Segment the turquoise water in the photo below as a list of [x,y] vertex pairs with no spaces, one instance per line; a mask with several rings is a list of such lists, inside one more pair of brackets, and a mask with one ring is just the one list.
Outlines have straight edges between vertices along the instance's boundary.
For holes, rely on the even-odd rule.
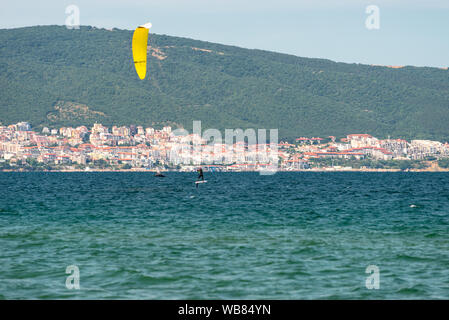
[[[449,299],[449,173],[278,173],[272,176],[262,176],[256,173],[206,173],[207,184],[194,188],[195,173],[168,173],[166,178],[154,178],[151,173],[0,173],[0,298],[11,299],[119,299],[398,299]],[[368,290],[365,286],[367,265],[376,265],[380,270],[380,290]],[[68,290],[65,285],[68,265],[77,265],[80,271],[80,290]]]

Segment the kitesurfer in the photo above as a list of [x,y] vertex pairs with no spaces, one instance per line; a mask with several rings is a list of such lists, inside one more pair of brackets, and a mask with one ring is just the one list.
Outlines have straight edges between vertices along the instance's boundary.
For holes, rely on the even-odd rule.
[[204,181],[204,177],[202,168],[200,166],[197,170],[199,175],[198,176],[197,181],[200,181],[200,178],[203,182]]

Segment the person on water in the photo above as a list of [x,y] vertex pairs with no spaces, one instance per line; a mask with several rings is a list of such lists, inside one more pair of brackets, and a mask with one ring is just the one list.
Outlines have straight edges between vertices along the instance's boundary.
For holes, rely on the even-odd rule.
[[156,169],[155,177],[164,177],[166,176],[162,174],[159,168]]
[[200,178],[203,182],[204,180],[203,171],[201,167],[200,166],[197,170],[199,175],[198,176],[197,181],[200,181]]

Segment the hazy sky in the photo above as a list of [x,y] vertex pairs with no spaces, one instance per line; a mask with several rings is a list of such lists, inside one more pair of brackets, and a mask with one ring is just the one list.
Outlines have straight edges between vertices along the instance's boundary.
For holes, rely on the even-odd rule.
[[[80,8],[80,24],[109,28],[131,29],[150,20],[154,26],[150,32],[186,37],[248,48],[256,48],[308,57],[328,58],[336,61],[388,65],[409,65],[445,67],[449,66],[449,0],[286,0],[254,0],[250,1],[238,0],[59,0],[28,0],[29,4],[25,5],[23,1],[0,0],[0,28],[11,28],[36,25],[63,25],[67,17],[65,10],[67,6],[73,4]],[[377,5],[380,10],[380,29],[368,30],[365,25],[368,15],[365,11],[368,5]]]

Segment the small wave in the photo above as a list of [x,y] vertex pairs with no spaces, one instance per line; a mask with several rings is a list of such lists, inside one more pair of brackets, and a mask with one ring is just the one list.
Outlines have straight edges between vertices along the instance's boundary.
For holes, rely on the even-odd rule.
[[435,238],[439,236],[439,234],[434,232],[432,233],[426,234],[425,237],[428,238]]
[[402,288],[396,291],[396,293],[404,295],[417,295],[422,296],[426,294],[427,293],[423,286],[421,285],[414,285],[414,286]]
[[423,262],[431,260],[425,257],[412,256],[404,254],[400,254],[396,256],[397,258],[397,259],[409,261],[419,262]]
[[304,240],[299,243],[303,246],[320,246],[327,245],[327,242],[323,240],[317,239],[314,240],[310,239],[308,240]]
[[170,276],[153,276],[146,274],[139,274],[136,279],[134,279],[135,282],[139,284],[152,285],[162,284],[173,283],[184,280],[189,279],[191,280],[195,278],[191,276],[180,276],[176,277]]
[[12,210],[0,208],[0,215],[17,215],[19,212],[15,210]]
[[299,248],[292,251],[293,256],[294,255],[301,254],[313,254],[318,252],[315,248],[311,247],[306,247],[302,248]]

